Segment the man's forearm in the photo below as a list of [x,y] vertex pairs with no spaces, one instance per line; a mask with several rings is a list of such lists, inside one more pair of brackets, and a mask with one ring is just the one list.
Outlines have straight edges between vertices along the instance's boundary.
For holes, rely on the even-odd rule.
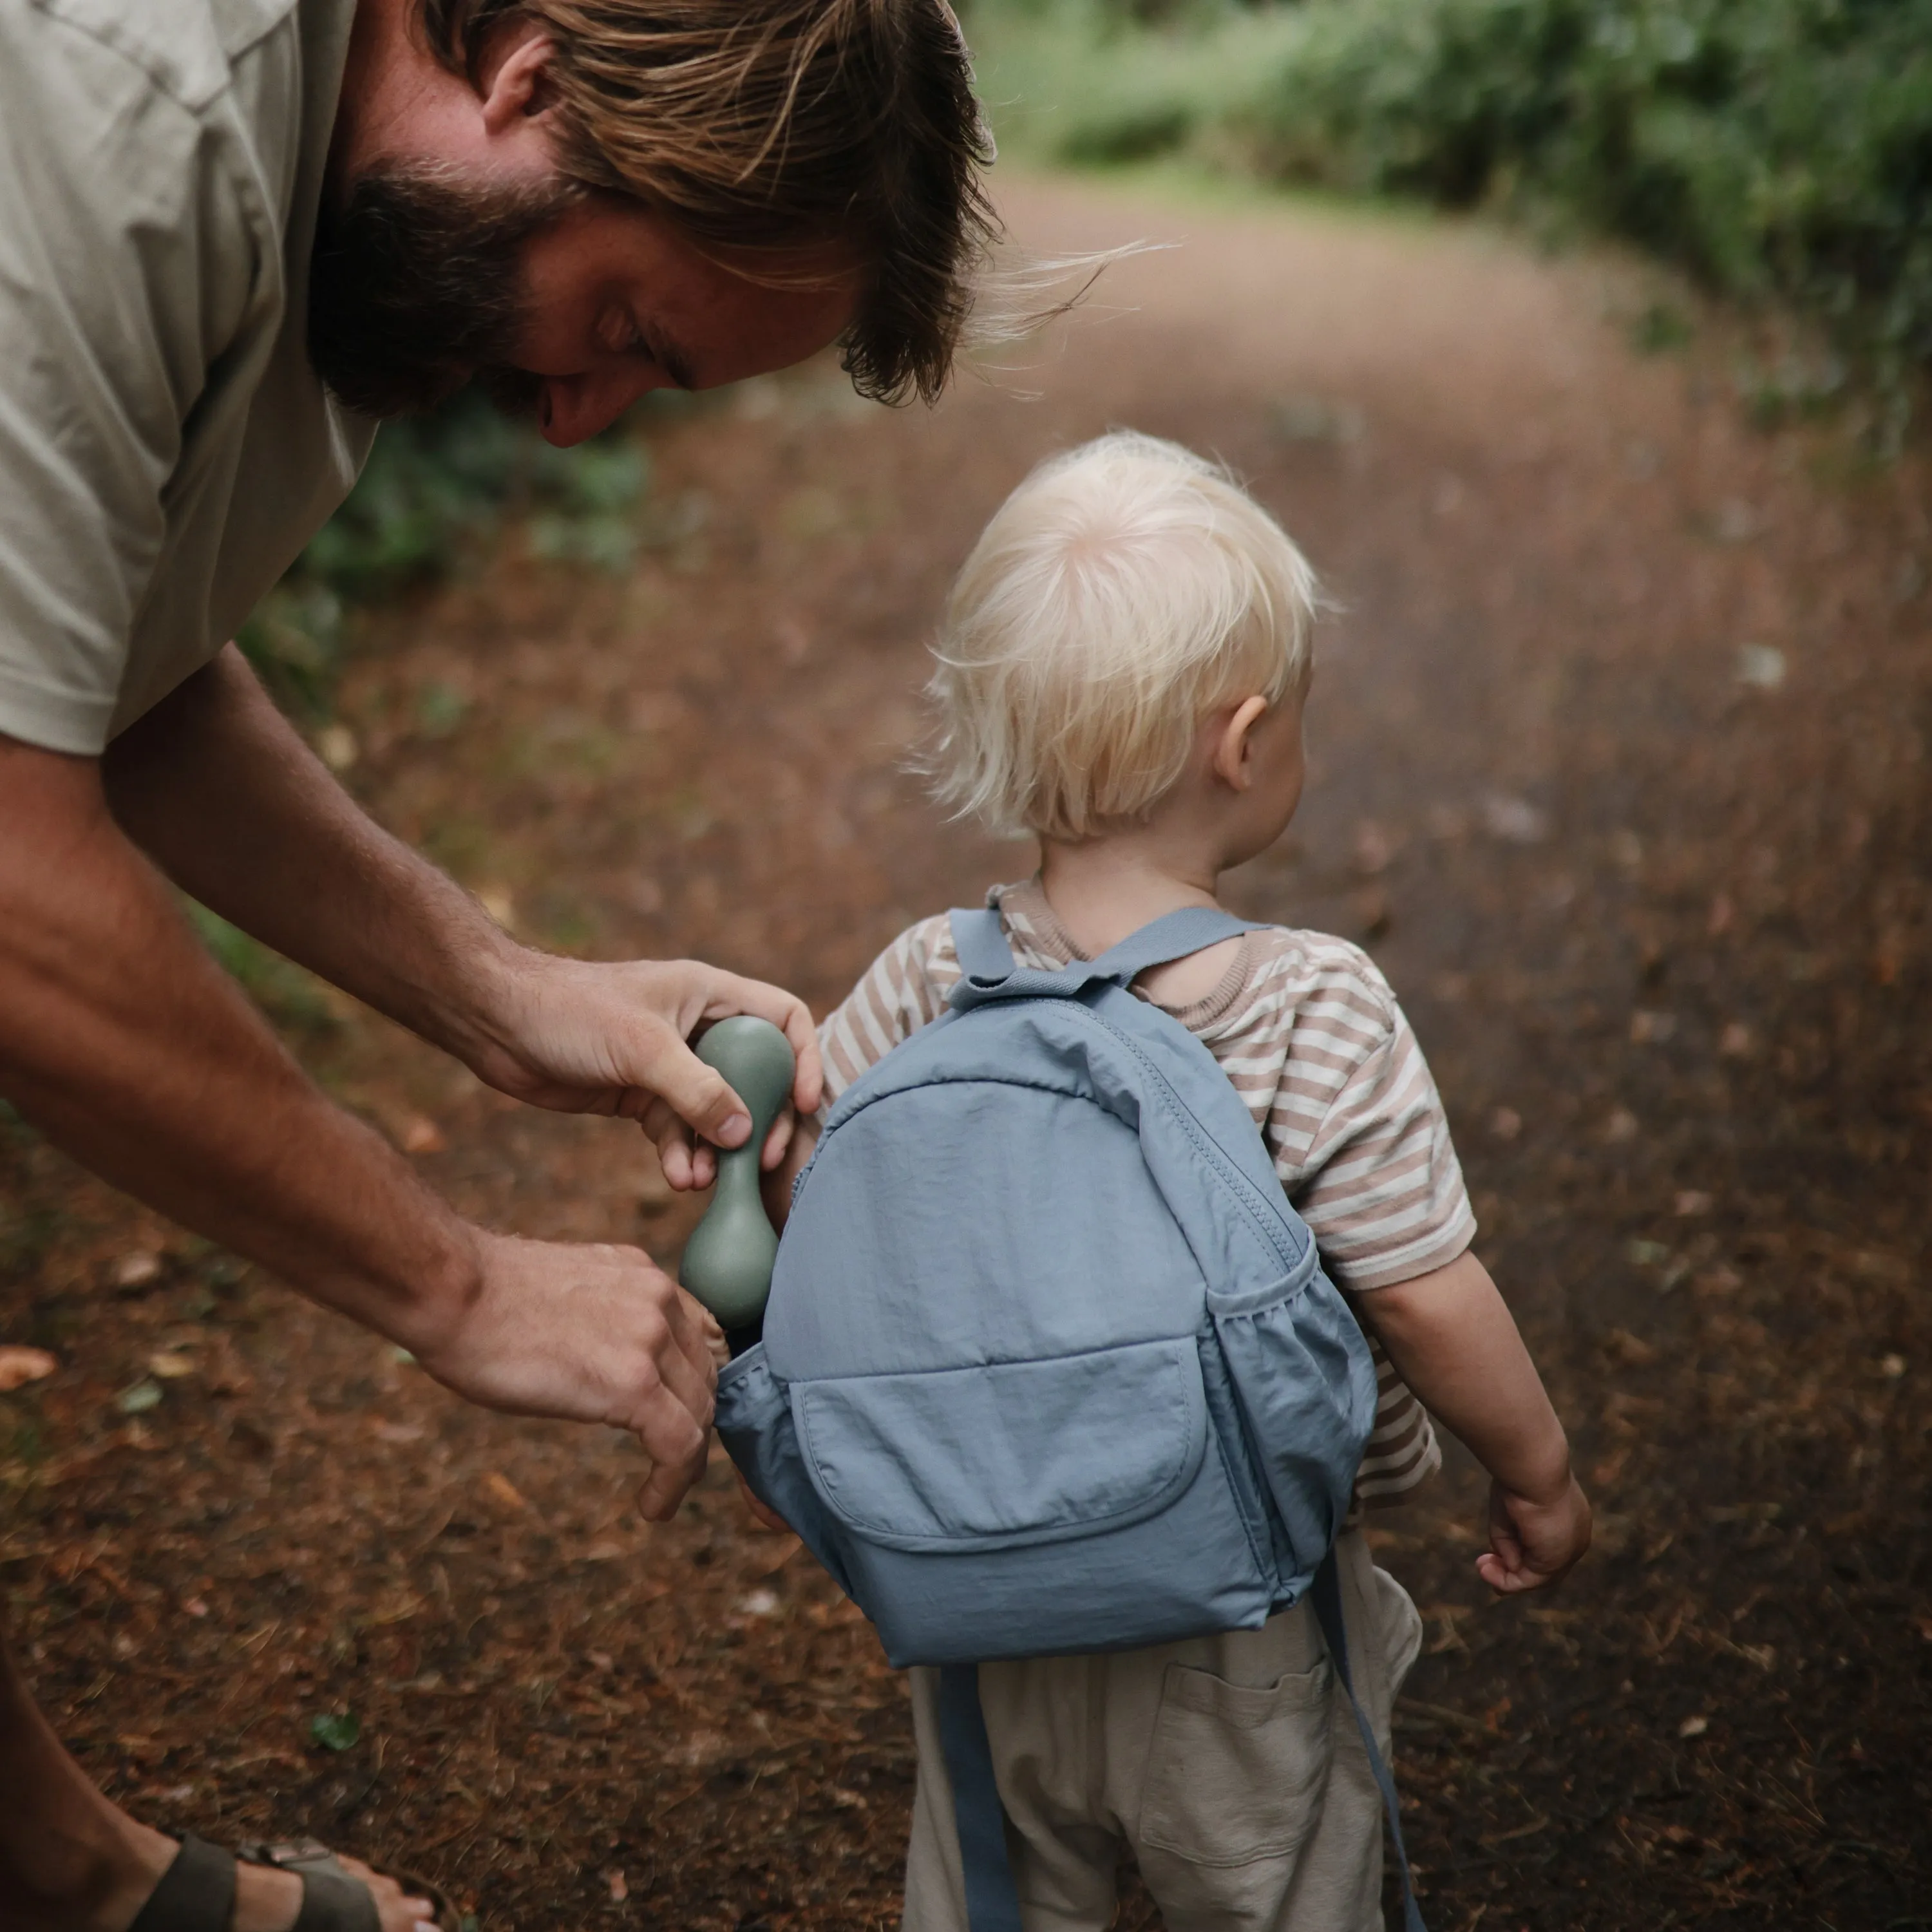
[[438,1045],[473,1059],[510,944],[462,889],[361,811],[271,703],[240,652],[231,646],[112,746],[101,767],[107,800],[122,828],[178,885],[220,916]]
[[270,1266],[314,1298],[416,1348],[456,1321],[475,1286],[478,1263],[472,1234],[379,1136],[328,1102],[276,1042],[262,1020],[194,940],[160,878],[128,842],[106,808],[93,765],[0,741],[0,1090],[75,1158],[175,1218]]

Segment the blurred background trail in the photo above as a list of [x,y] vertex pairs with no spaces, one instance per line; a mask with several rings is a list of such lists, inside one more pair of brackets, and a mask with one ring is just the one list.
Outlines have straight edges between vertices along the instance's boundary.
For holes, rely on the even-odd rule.
[[[948,578],[987,513],[1039,456],[1117,423],[1177,437],[1229,460],[1307,548],[1334,598],[1310,716],[1312,784],[1290,838],[1234,881],[1240,909],[1364,943],[1408,1006],[1449,1103],[1490,1262],[1546,1366],[1600,1512],[1598,1552],[1548,1603],[1490,1604],[1472,1570],[1481,1498],[1464,1466],[1376,1533],[1430,1629],[1397,1726],[1412,1846],[1438,1932],[1744,1924],[1887,1928],[1929,1923],[1927,1302],[1932,1104],[1926,869],[1932,543],[1922,458],[1874,464],[1856,426],[1750,424],[1721,320],[1682,341],[1698,299],[1621,258],[1540,259],[1490,228],[1354,215],[1148,176],[1003,184],[1015,232],[1041,248],[1164,243],[1108,272],[1088,313],[927,416],[859,404],[828,365],[653,416],[568,470],[459,421],[419,476],[420,440],[395,439],[358,515],[263,616],[252,642],[351,789],[532,941],[602,956],[688,952],[791,984],[824,1011],[904,923],[1028,869],[1028,854],[942,823],[910,776],[927,636]],[[0,1577],[42,1697],[92,1768],[147,1816],[213,1837],[303,1829],[448,1879],[488,1928],[892,1926],[911,1768],[904,1696],[866,1629],[791,1544],[751,1528],[720,1466],[674,1526],[638,1523],[626,1443],[464,1410],[387,1349],[84,1180],[22,1125],[0,1124],[0,1341],[48,1348],[58,1367],[0,1398]],[[209,935],[331,1089],[378,1122],[470,1211],[529,1233],[641,1242],[670,1263],[692,1221],[632,1130],[522,1110],[232,933]],[[482,504],[492,535],[441,556]]]

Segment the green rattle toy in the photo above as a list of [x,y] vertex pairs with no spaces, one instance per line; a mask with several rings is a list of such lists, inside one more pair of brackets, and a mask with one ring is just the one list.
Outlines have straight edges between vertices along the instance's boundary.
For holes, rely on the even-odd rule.
[[718,1022],[706,1033],[694,1049],[700,1060],[720,1072],[743,1102],[752,1118],[752,1130],[740,1147],[717,1150],[718,1176],[712,1202],[685,1248],[680,1270],[681,1284],[713,1315],[724,1330],[734,1356],[758,1339],[778,1248],[778,1238],[764,1210],[760,1190],[760,1154],[780,1109],[790,1096],[795,1072],[794,1054],[782,1030],[764,1019],[742,1015]]

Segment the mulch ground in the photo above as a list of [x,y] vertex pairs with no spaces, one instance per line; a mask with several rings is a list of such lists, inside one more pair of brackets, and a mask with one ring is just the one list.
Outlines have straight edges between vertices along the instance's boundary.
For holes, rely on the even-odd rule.
[[[1338,599],[1310,718],[1314,782],[1291,838],[1234,882],[1241,909],[1360,939],[1403,996],[1445,1093],[1494,1270],[1546,1370],[1600,1514],[1592,1558],[1550,1600],[1494,1604],[1473,1575],[1480,1488],[1465,1466],[1376,1533],[1430,1632],[1397,1720],[1411,1842],[1437,1932],[1751,1924],[1885,1930],[1932,1924],[1927,1271],[1932,1215],[1927,740],[1932,730],[1932,530],[1923,466],[1868,470],[1832,426],[1756,434],[1736,406],[1726,334],[1647,361],[1629,343],[1652,288],[1614,264],[1536,262],[1495,238],[1034,187],[1013,204],[1020,230],[1046,244],[1186,238],[1112,274],[1112,304],[1003,386],[968,386],[931,418],[856,406],[825,368],[761,383],[652,430],[656,471],[637,568],[615,577],[542,565],[511,536],[476,578],[380,620],[347,679],[333,749],[356,793],[532,939],[598,956],[689,952],[790,982],[823,1010],[903,923],[1027,869],[1027,856],[940,822],[903,766],[919,736],[922,644],[947,578],[982,518],[1038,454],[1122,421],[1225,454],[1304,541]],[[0,1128],[0,1339],[52,1348],[58,1372],[0,1400],[0,1566],[12,1628],[53,1720],[109,1790],[157,1823],[218,1837],[301,1830],[446,1878],[486,1928],[843,1928],[893,1925],[911,1774],[906,1700],[867,1629],[790,1542],[752,1529],[718,1466],[674,1523],[652,1530],[630,1511],[638,1456],[626,1441],[467,1411],[390,1350],[98,1187],[21,1127]],[[352,1005],[268,982],[293,1042],[332,1091],[381,1124],[466,1209],[524,1233],[637,1240],[670,1262],[692,1220],[632,1131],[520,1109]]]

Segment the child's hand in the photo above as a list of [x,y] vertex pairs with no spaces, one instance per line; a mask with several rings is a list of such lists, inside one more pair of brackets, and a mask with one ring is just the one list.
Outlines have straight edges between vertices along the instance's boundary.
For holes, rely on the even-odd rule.
[[1492,1482],[1490,1501],[1490,1551],[1478,1557],[1476,1566],[1483,1581],[1498,1594],[1510,1594],[1549,1587],[1561,1580],[1588,1550],[1592,1536],[1592,1508],[1574,1476],[1568,1478],[1566,1489],[1550,1502],[1534,1501]]
[[808,1118],[800,1120],[780,1161],[775,1166],[769,1163],[760,1176],[760,1193],[766,1214],[775,1228],[782,1232],[788,1220],[794,1185],[812,1154],[819,1134],[816,1120]]

